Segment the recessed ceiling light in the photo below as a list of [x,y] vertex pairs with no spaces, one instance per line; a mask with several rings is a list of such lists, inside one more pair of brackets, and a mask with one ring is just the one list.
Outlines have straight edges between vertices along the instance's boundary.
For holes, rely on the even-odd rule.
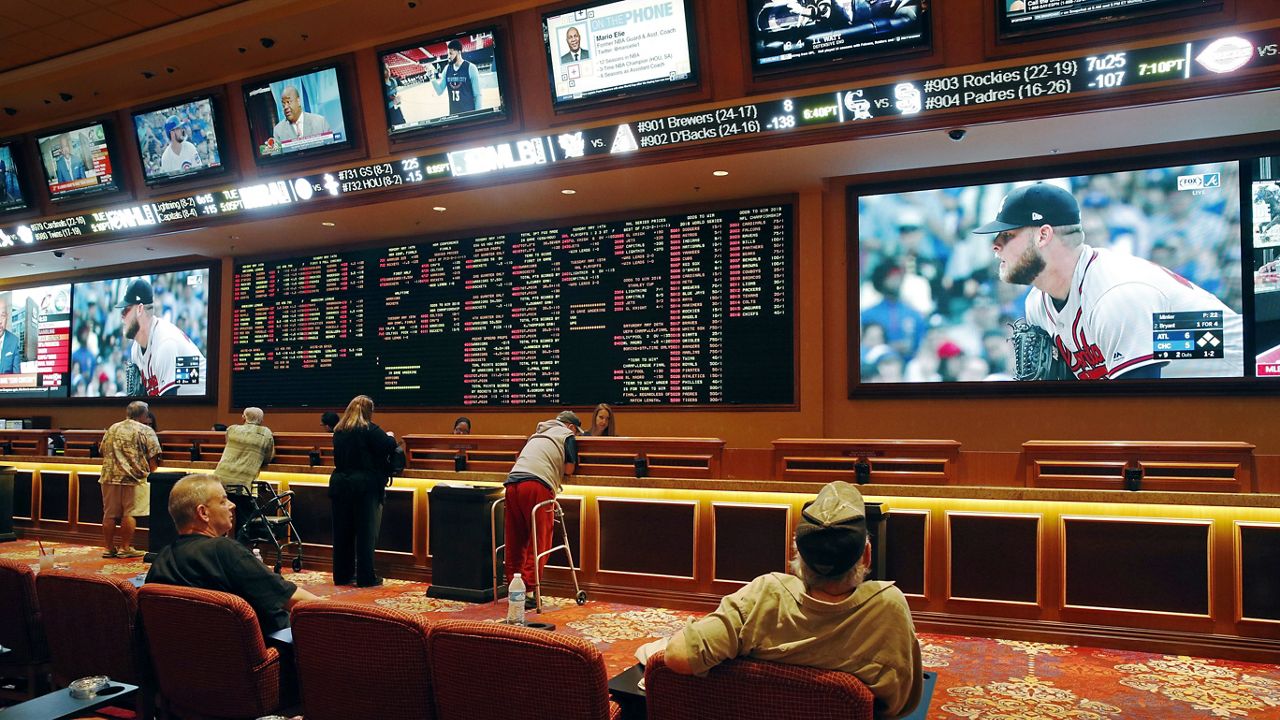
[[29,262],[23,262],[22,265],[27,268],[34,267],[34,264]]
[[712,174],[717,177],[723,177],[729,175],[729,172],[725,170],[715,170]]
[[335,227],[336,223],[329,221],[324,221],[320,224],[325,227]]
[[568,195],[572,195],[576,194],[576,190],[567,188],[560,190],[561,194]]
[[145,247],[145,250],[150,252],[154,252],[156,248],[152,247]]
[[444,212],[448,209],[444,206],[434,206],[432,209],[437,212]]

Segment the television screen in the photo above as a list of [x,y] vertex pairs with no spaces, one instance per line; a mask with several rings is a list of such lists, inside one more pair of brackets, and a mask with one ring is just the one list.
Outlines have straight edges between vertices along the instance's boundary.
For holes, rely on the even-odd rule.
[[380,406],[427,407],[591,406],[600,402],[640,405],[790,405],[796,402],[792,268],[793,211],[789,204],[652,215],[435,240],[397,246],[324,252],[304,257],[237,262],[232,292],[231,353],[232,403],[292,407],[345,405],[355,394],[368,393]]
[[597,3],[543,17],[544,41],[556,105],[560,104],[696,82],[695,58],[689,0],[620,0],[616,2]]
[[201,98],[167,107],[132,114],[144,176],[149,184],[219,172],[223,167],[213,98]]
[[70,284],[63,284],[0,291],[0,397],[47,398],[66,397],[71,359],[70,322],[71,311]]
[[757,70],[770,70],[822,63],[929,46],[930,34],[929,0],[837,0],[833,2],[808,2],[792,0],[747,0],[753,64]]
[[[1243,377],[1243,362],[1239,163],[1235,161],[869,195],[857,198],[859,352],[851,355],[851,378],[862,383],[946,383],[1009,380],[1125,380],[1159,378]],[[1042,342],[1043,355],[1035,356],[1033,338]],[[1019,369],[1044,368],[1042,376]]]
[[301,152],[350,146],[351,140],[346,128],[345,99],[337,66],[329,66],[300,74],[244,85],[245,103],[255,155],[260,161],[289,157]]
[[157,396],[206,396],[206,391],[210,301],[209,268],[187,270],[76,283],[73,290],[72,357],[79,364],[80,373],[72,379],[72,397]]
[[23,189],[24,185],[19,175],[19,169],[16,160],[16,151],[17,147],[15,143],[0,144],[0,213],[24,209],[30,206]]
[[380,60],[383,72],[383,91],[389,131],[394,133],[504,115],[498,55],[493,28],[413,44],[382,54]]
[[57,201],[99,192],[113,191],[119,189],[114,177],[106,127],[103,123],[93,123],[82,127],[38,138],[37,142],[51,199]]
[[1254,317],[1255,321],[1256,373],[1259,378],[1280,378],[1280,156],[1258,158],[1254,163],[1253,183],[1251,188],[1252,208],[1252,259],[1254,275]]
[[996,5],[1000,30],[1002,36],[1014,36],[1087,25],[1100,27],[1108,23],[1164,13],[1221,7],[1223,0],[992,0]]

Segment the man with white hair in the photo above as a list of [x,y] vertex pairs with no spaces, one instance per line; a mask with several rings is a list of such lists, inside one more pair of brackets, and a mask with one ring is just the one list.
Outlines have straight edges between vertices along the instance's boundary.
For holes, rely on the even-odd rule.
[[236,534],[247,519],[252,508],[252,489],[261,469],[275,458],[274,438],[270,429],[261,424],[265,413],[258,407],[246,407],[243,412],[244,423],[230,426],[226,431],[224,451],[213,474],[226,488],[237,508],[235,523]]
[[[102,459],[100,481],[103,506],[103,520],[104,558],[140,558],[146,553],[131,546],[136,526],[135,517],[149,514],[149,502],[145,484],[150,473],[157,468],[161,449],[156,432],[141,422],[150,410],[146,402],[134,401],[126,407],[126,419],[110,426],[99,443]],[[118,548],[116,544],[117,524],[120,528],[122,545]]]
[[[666,642],[664,664],[677,673],[702,675],[722,661],[743,656],[770,661],[852,673],[873,692],[876,719],[899,718],[913,711],[922,697],[923,675],[920,650],[905,597],[891,582],[865,580],[872,558],[863,500],[857,488],[843,481],[824,485],[815,500],[805,505],[795,535],[792,574],[772,573],[760,576],[740,590],[724,598],[715,612],[690,624]],[[662,648],[660,641],[641,648],[642,659]]]

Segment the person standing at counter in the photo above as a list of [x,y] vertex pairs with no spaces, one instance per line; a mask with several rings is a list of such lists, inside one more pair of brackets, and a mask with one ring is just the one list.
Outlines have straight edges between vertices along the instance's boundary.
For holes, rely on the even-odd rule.
[[240,529],[248,519],[253,507],[252,494],[254,485],[260,471],[275,458],[274,436],[271,430],[261,424],[264,417],[263,411],[256,407],[248,407],[243,410],[244,423],[226,428],[224,451],[213,474],[223,484],[236,507],[233,538],[238,538]]
[[610,405],[603,403],[597,405],[593,413],[591,427],[584,435],[597,437],[610,436],[616,436],[615,424],[613,411]]
[[[141,558],[145,553],[132,547],[132,541],[136,526],[135,516],[145,514],[144,507],[149,507],[149,500],[140,489],[145,487],[149,473],[157,469],[161,448],[155,432],[141,421],[149,412],[147,403],[135,400],[126,407],[126,419],[109,426],[100,443],[102,463],[100,480],[103,508],[103,520],[104,558]],[[121,548],[116,547],[117,524],[121,535]]]
[[397,449],[397,441],[371,421],[375,404],[369,396],[360,395],[353,398],[335,427],[333,445],[335,470],[331,474],[328,493],[332,503],[333,545],[333,579],[335,585],[348,585],[354,580],[358,587],[371,587],[381,585],[383,580],[375,575],[374,550],[379,532],[385,491],[392,474],[391,456]]
[[327,412],[322,414],[321,419],[321,424],[325,427],[327,432],[333,433],[337,424],[341,418],[337,413],[331,412]]
[[453,425],[452,434],[461,435],[467,435],[471,434],[472,424],[470,418],[461,415],[460,417],[456,418]]
[[[528,439],[504,483],[506,507],[505,514],[505,572],[508,579],[520,572],[527,589],[525,605],[528,610],[536,607],[536,592],[533,550],[531,540],[532,533],[537,531],[538,547],[544,549],[550,547],[552,535],[551,507],[543,508],[535,527],[531,527],[533,509],[537,504],[554,498],[561,488],[563,478],[574,473],[578,459],[575,436],[581,432],[581,421],[573,411],[563,411],[554,419],[538,423],[533,435]],[[546,557],[538,564],[545,567]]]

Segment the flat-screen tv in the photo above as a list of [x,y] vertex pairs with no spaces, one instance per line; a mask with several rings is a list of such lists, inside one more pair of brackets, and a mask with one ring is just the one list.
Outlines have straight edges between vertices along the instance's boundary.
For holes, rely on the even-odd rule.
[[15,211],[28,208],[30,204],[25,191],[25,185],[20,175],[17,160],[17,144],[13,142],[0,143],[0,213]]
[[96,193],[115,191],[119,189],[113,170],[113,160],[110,146],[108,130],[104,122],[94,122],[82,126],[38,137],[37,143],[49,193],[52,200],[59,201]]
[[1252,213],[1251,243],[1254,278],[1254,318],[1256,358],[1256,373],[1259,378],[1280,378],[1280,155],[1257,158],[1254,162],[1253,182],[1251,187]]
[[748,0],[747,9],[753,65],[757,71],[781,70],[799,66],[811,66],[857,58],[862,58],[930,47],[930,0],[838,0],[834,2],[811,2],[791,0]]
[[66,398],[68,390],[68,374],[71,367],[70,332],[71,303],[69,283],[0,291],[0,399],[21,398]]
[[543,15],[544,40],[555,105],[562,105],[642,92],[657,92],[671,87],[692,84],[697,81],[696,53],[690,0],[618,0],[614,2],[597,2]]
[[[858,318],[857,343],[851,343],[850,385],[876,383],[914,384],[1038,380],[1041,387],[1085,380],[1136,381],[1175,378],[1242,378],[1244,372],[1240,162],[1226,161],[861,195],[857,200],[857,277],[851,295],[851,317]],[[1029,376],[1019,368],[1045,368],[1044,374]]]
[[207,396],[207,359],[210,303],[218,301],[210,294],[210,272],[207,267],[154,274],[125,276],[73,284],[71,356],[81,370],[72,380],[71,395],[75,397]]
[[219,173],[224,170],[220,140],[220,124],[212,97],[202,97],[132,114],[140,159],[147,184],[153,184]]
[[383,93],[389,132],[395,134],[421,129],[461,124],[505,115],[502,72],[494,27],[404,45],[380,55],[383,77]]
[[255,158],[261,162],[290,158],[301,153],[319,151],[351,146],[352,140],[347,128],[347,98],[338,66],[332,65],[246,83],[242,86]]
[[1156,15],[1222,8],[1222,0],[992,0],[996,5],[1000,35],[1004,37],[1068,30],[1087,26],[1097,28],[1120,22],[1137,20]]

